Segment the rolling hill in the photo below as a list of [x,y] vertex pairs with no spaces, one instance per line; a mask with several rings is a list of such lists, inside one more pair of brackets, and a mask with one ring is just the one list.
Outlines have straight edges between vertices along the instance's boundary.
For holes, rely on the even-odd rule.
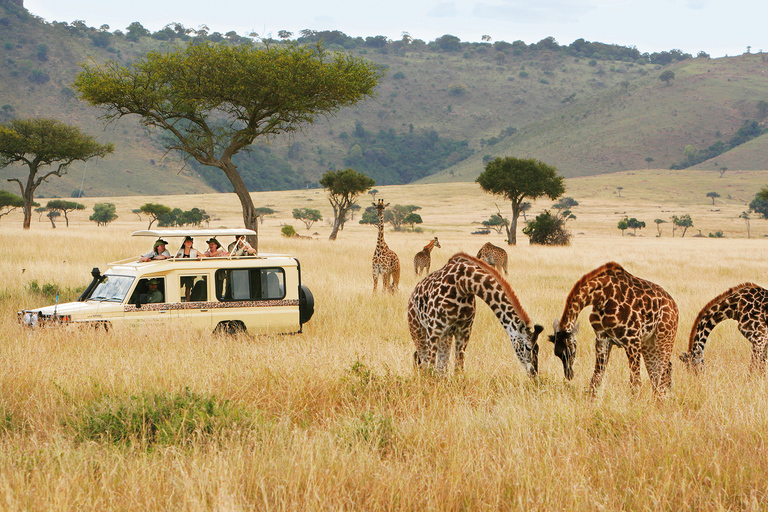
[[[313,187],[324,171],[351,166],[374,177],[379,185],[473,180],[488,159],[507,155],[533,157],[556,166],[566,178],[645,168],[668,168],[683,161],[686,152],[702,150],[720,141],[726,142],[749,120],[764,124],[768,95],[768,56],[759,53],[710,60],[704,53],[695,58],[673,52],[649,55],[629,48],[577,40],[566,47],[549,38],[537,43],[463,43],[448,35],[431,42],[353,38],[337,32],[307,34],[293,41],[269,41],[272,45],[322,41],[329,50],[347,51],[375,62],[387,70],[372,100],[344,110],[331,119],[321,119],[298,134],[259,142],[237,163],[250,177],[249,188],[253,191]],[[184,194],[228,190],[217,171],[184,163],[178,154],[166,155],[158,135],[141,128],[136,119],[124,119],[106,126],[99,118],[100,112],[78,100],[70,87],[82,62],[113,59],[126,65],[151,50],[164,50],[191,40],[190,33],[177,26],[154,34],[86,27],[82,22],[47,22],[20,8],[0,0],[0,122],[16,117],[47,116],[77,125],[103,142],[115,141],[116,152],[102,161],[73,166],[68,175],[39,188],[43,197],[68,196],[81,188],[87,196]],[[765,159],[768,136],[763,135],[693,167],[702,170],[768,170]],[[255,44],[248,38],[213,33],[193,35],[230,44]],[[666,70],[676,75],[668,84],[658,78]],[[2,187],[16,192],[3,179]]]

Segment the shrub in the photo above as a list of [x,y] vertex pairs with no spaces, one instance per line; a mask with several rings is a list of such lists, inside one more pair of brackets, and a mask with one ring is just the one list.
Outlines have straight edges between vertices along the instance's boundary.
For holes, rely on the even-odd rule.
[[535,245],[569,245],[572,236],[570,232],[565,229],[565,219],[557,215],[552,215],[547,209],[533,220],[527,222],[526,227],[522,230],[524,234],[528,236],[530,244]]
[[293,226],[291,225],[284,225],[281,229],[281,234],[286,237],[291,238],[295,236],[296,232]]

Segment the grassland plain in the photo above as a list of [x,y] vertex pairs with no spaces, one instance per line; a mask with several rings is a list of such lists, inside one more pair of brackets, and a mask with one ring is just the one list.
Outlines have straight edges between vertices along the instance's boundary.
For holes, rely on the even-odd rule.
[[[321,190],[255,193],[256,202],[279,210],[261,226],[261,251],[293,253],[302,263],[303,279],[316,296],[316,313],[301,335],[223,338],[177,326],[102,331],[22,330],[16,324],[17,309],[51,303],[45,285],[58,285],[66,301],[88,282],[90,268],[145,251],[149,240],[129,236],[148,224],[129,211],[150,200],[181,207],[201,206],[214,216],[211,227],[241,225],[237,202],[229,195],[138,197],[114,198],[120,219],[106,228],[95,228],[84,211],[75,213],[68,229],[39,222],[23,233],[15,213],[1,219],[0,232],[7,249],[0,263],[0,481],[3,510],[590,510],[765,510],[768,506],[767,472],[768,406],[766,377],[748,375],[749,346],[730,321],[716,327],[706,348],[707,372],[694,378],[674,359],[672,394],[661,404],[653,403],[646,374],[640,394],[629,396],[626,357],[616,349],[598,398],[590,401],[583,393],[593,370],[593,333],[583,312],[574,380],[567,383],[548,342],[543,338],[538,379],[526,379],[500,326],[487,307],[480,306],[463,374],[441,379],[415,373],[411,364],[413,349],[405,321],[405,303],[417,279],[412,270],[412,256],[434,235],[443,247],[432,252],[434,270],[458,250],[474,254],[485,241],[503,244],[502,236],[469,234],[494,211],[493,200],[471,183],[378,188],[385,202],[422,205],[423,233],[385,233],[388,244],[400,257],[403,270],[399,293],[372,295],[370,264],[376,237],[375,228],[350,222],[335,242],[328,242],[329,225],[313,225],[314,240],[285,239],[279,235],[280,224],[293,223],[291,208],[305,206],[331,211]],[[674,353],[685,351],[689,328],[698,311],[711,297],[745,280],[765,285],[767,220],[753,220],[748,240],[744,220],[736,218],[765,180],[762,173],[682,173],[674,188],[663,170],[567,180],[568,194],[578,200],[572,246],[560,248],[532,247],[524,243],[510,249],[509,280],[530,316],[549,332],[573,283],[586,272],[612,259],[634,274],[660,284],[675,298],[682,313]],[[668,223],[656,238],[653,217],[690,213],[695,225],[684,238],[672,238]],[[625,211],[650,225],[635,236],[621,236],[615,224]],[[705,233],[722,228],[728,239],[691,238],[698,228]],[[715,207],[704,195],[708,190],[721,190]],[[708,178],[724,185],[711,189]]]

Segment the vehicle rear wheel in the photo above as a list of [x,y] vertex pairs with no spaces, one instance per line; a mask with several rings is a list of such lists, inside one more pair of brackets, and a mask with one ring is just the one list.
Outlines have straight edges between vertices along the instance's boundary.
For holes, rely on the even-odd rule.
[[245,326],[243,322],[238,320],[232,321],[224,321],[219,323],[214,330],[214,334],[219,335],[236,336],[234,335],[242,334],[246,332]]

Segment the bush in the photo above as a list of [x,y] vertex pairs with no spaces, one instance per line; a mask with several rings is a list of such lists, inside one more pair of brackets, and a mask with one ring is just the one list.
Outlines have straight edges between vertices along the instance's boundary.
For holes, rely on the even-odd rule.
[[281,229],[281,234],[286,237],[291,238],[295,236],[296,232],[293,226],[291,225],[284,225]]
[[524,234],[528,236],[530,244],[535,245],[569,245],[572,236],[570,232],[565,229],[565,220],[557,215],[552,215],[547,209],[533,220],[527,222],[526,227],[522,230]]

